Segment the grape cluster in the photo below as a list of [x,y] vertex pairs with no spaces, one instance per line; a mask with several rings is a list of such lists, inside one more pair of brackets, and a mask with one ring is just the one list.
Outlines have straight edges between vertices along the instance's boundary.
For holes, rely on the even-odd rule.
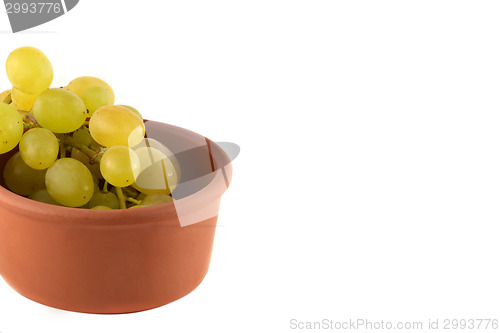
[[172,201],[171,193],[179,181],[177,161],[169,149],[157,140],[145,137],[145,128],[142,116],[135,108],[124,105],[115,105],[115,95],[112,88],[103,80],[90,76],[78,77],[64,87],[52,89],[53,69],[50,60],[39,50],[32,47],[22,47],[15,50],[8,56],[6,64],[7,75],[13,87],[0,94],[0,155],[19,148],[6,163],[3,174],[5,186],[17,194],[45,203],[73,207],[104,209],[134,208],[160,204]]

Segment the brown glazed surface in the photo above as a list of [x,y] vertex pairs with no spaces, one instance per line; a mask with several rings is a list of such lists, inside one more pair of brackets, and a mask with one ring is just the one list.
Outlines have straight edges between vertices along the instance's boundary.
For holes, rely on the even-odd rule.
[[[17,195],[0,186],[0,274],[10,286],[27,298],[49,306],[72,311],[92,313],[125,313],[146,310],[166,304],[182,297],[199,285],[208,271],[217,219],[215,214],[205,214],[206,219],[182,227],[174,203],[129,210],[95,210],[61,207],[36,202]],[[170,125],[149,121],[146,125],[148,137],[157,138],[168,146],[175,154],[199,145],[205,138],[189,131]],[[220,187],[204,186],[198,192],[180,199],[185,210],[196,212],[195,216],[204,216],[202,212],[210,206],[218,210],[219,199],[223,192]],[[184,163],[198,164],[202,174],[207,164],[213,169],[225,165],[227,185],[231,177],[231,166],[224,152],[211,146],[209,162],[206,161],[206,151],[198,149],[186,159],[180,161],[182,171]],[[6,162],[12,154],[0,155],[0,175]]]

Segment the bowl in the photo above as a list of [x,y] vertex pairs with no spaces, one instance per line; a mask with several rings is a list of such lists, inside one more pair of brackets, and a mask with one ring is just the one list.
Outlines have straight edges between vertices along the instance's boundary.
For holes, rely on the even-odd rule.
[[[20,294],[34,301],[59,309],[88,313],[111,314],[136,312],[159,307],[185,296],[201,283],[209,268],[221,196],[230,184],[232,170],[230,161],[223,149],[203,136],[179,127],[154,121],[145,121],[147,136],[165,144],[176,157],[182,172],[180,183],[172,194],[173,202],[155,206],[132,209],[100,210],[73,208],[45,204],[22,197],[6,189],[1,178],[0,189],[0,274],[9,285]],[[8,159],[15,151],[0,156],[0,176]]]

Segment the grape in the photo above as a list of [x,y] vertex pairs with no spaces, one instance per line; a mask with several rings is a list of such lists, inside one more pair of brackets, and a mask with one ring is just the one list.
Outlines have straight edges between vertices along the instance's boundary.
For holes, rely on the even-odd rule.
[[46,128],[55,133],[67,133],[75,131],[82,126],[86,118],[86,110],[85,105],[81,99],[73,93],[61,88],[54,88],[46,90],[38,96],[33,108],[33,113],[37,122],[43,127]]
[[119,105],[117,106],[122,106],[130,110],[136,114],[142,119],[143,118],[139,111],[133,107],[126,105]]
[[57,158],[59,151],[59,144],[57,139],[54,134],[47,129],[43,128],[32,128],[24,134],[19,144],[19,151],[24,162],[33,169],[42,170],[47,168],[54,163]]
[[139,158],[141,169],[139,174],[137,177],[133,187],[142,192],[148,194],[157,192],[161,192],[167,194],[174,190],[178,182],[177,174],[174,165],[168,157],[160,151],[154,148],[144,147],[134,150]]
[[131,149],[125,146],[114,146],[107,149],[106,151],[102,156],[100,163],[100,169],[104,179],[108,181],[111,184],[118,187],[125,187],[134,183],[136,178],[140,171],[140,162],[136,153]]
[[86,106],[88,113],[90,116],[100,107],[108,105],[109,95],[107,89],[103,87],[99,86],[93,86],[86,90],[82,95],[82,100]]
[[88,147],[89,146],[93,143],[93,140],[91,135],[90,134],[89,130],[85,127],[82,127],[74,132],[73,133],[73,138],[78,142]]
[[57,205],[61,205],[51,197],[46,189],[40,189],[42,190],[38,190],[29,195],[28,198],[32,199],[33,200],[49,204]]
[[98,206],[91,207],[91,209],[95,209],[102,210],[112,209],[112,208],[102,205]]
[[179,181],[181,177],[181,170],[180,165],[176,157],[171,150],[164,145],[164,144],[157,140],[150,138],[144,138],[140,143],[132,148],[134,150],[145,147],[149,147],[154,148],[158,150],[164,154],[166,156],[167,156],[174,166],[177,173],[178,182]]
[[1,93],[0,94],[0,103],[10,104],[11,94],[11,89],[8,90],[6,90]]
[[142,199],[141,205],[144,206],[152,206],[170,202],[174,201],[173,200],[173,199],[170,195],[163,193],[153,193],[148,195],[147,195],[143,201]]
[[45,182],[47,190],[51,197],[64,206],[75,207],[79,207],[85,205],[91,198],[94,192],[94,183],[93,178],[90,172],[84,164],[77,160],[72,158],[60,158],[52,166],[48,168],[45,178]]
[[132,147],[140,143],[144,139],[145,129],[143,120],[127,108],[113,105],[102,107],[96,111],[94,113],[90,119],[89,126],[90,133],[95,141],[104,146],[109,147],[117,145]]
[[22,117],[16,109],[11,105],[0,103],[0,154],[6,153],[14,148],[19,142],[23,134],[23,122]]
[[36,98],[41,92],[49,88],[53,78],[53,68],[48,58],[38,49],[31,47],[20,47],[12,52],[8,57],[6,63],[6,69],[8,77],[13,86],[12,97],[14,102],[19,109],[27,111],[31,109]]
[[30,111],[32,108],[39,94],[34,95],[25,93],[15,88],[12,88],[11,96],[13,107],[14,105],[16,109],[24,111]]
[[38,190],[45,188],[45,178],[46,170],[36,170],[31,168],[23,161],[19,152],[17,152],[7,162],[3,171],[4,181],[8,189],[17,194],[26,196]]
[[94,175],[99,179],[102,179],[102,175],[100,171],[100,167],[99,163],[90,164],[90,160],[88,156],[79,150],[75,148],[72,148],[71,153],[71,158],[77,159],[78,160],[84,164],[91,172]]
[[83,76],[75,79],[68,84],[65,88],[70,91],[71,91],[80,97],[82,97],[84,92],[88,89],[92,87],[97,86],[104,87],[108,92],[108,105],[114,105],[115,95],[112,88],[107,83],[100,79],[94,77],[88,76]]
[[116,195],[110,192],[105,193],[100,191],[99,191],[95,193],[94,194],[87,205],[91,208],[92,208],[96,206],[106,206],[110,208],[111,209],[118,209],[119,207],[119,201]]
[[53,76],[53,68],[48,58],[39,50],[33,47],[20,47],[9,54],[6,63],[6,69],[9,80],[15,88],[30,94],[37,94],[48,88],[52,82]]

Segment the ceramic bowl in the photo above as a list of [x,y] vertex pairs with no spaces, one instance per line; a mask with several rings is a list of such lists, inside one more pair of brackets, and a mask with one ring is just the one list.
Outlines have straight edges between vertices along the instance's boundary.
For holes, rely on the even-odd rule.
[[[231,179],[231,165],[228,157],[220,147],[201,135],[172,125],[151,121],[145,121],[147,136],[158,140],[166,145],[176,156],[182,172],[181,181],[173,194],[174,202],[155,206],[124,210],[94,210],[56,206],[33,201],[9,191],[1,183],[0,190],[0,274],[11,287],[29,299],[56,308],[79,312],[109,314],[136,312],[162,306],[186,295],[200,284],[208,271],[216,226],[220,199]],[[8,159],[15,151],[0,156],[0,176]]]

